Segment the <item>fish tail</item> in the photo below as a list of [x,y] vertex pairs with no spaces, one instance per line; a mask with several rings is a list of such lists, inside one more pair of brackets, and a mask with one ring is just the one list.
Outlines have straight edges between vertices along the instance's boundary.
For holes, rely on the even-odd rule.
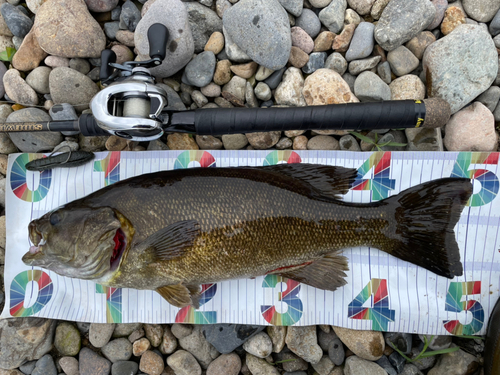
[[473,187],[470,179],[460,178],[444,178],[424,183],[408,189],[397,195],[379,202],[383,205],[388,204],[394,209],[395,225],[387,234],[391,239],[380,245],[381,249],[401,259],[415,264],[444,277],[451,278],[463,275],[463,268],[460,258],[459,248],[455,238],[454,228],[458,221],[462,212],[472,193]]

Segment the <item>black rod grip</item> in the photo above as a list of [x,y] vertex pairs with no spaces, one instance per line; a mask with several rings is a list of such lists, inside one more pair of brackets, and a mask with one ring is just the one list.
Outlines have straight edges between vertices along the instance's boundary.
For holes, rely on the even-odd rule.
[[338,129],[351,130],[413,128],[421,126],[425,119],[425,105],[422,101],[407,100],[391,101],[337,104],[330,105],[299,107],[243,108],[221,109],[195,109],[195,119],[196,133],[200,135],[215,135],[258,132],[295,130],[325,130]]
[[149,55],[151,59],[157,57],[161,59],[159,60],[164,60],[166,55],[166,46],[169,35],[168,29],[164,25],[159,23],[155,23],[149,27],[147,34],[149,45]]
[[82,135],[87,136],[98,136],[111,135],[105,129],[100,128],[92,114],[86,113],[80,116],[78,122],[78,126],[80,131]]

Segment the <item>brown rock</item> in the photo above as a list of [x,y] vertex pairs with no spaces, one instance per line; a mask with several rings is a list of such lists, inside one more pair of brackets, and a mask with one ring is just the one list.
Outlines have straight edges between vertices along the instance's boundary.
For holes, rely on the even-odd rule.
[[13,67],[21,71],[30,71],[34,69],[39,66],[39,65],[48,54],[39,46],[37,39],[34,35],[33,27],[25,37],[18,51],[14,55],[12,61]]
[[71,58],[75,57],[90,58],[95,58],[100,57],[101,51],[105,48],[106,40],[105,34],[95,19],[91,16],[85,3],[79,0],[52,0],[44,3],[38,10],[33,27],[35,35],[41,48],[49,54]]
[[136,330],[135,330],[128,336],[128,340],[132,343],[144,337],[145,333],[143,329],[141,328]]
[[425,97],[425,86],[418,76],[410,74],[399,77],[389,84],[389,87],[391,91],[391,100],[405,100],[409,99],[414,100],[423,100]]
[[444,18],[441,24],[441,30],[444,35],[448,35],[450,33],[458,26],[466,23],[465,18],[465,14],[459,7],[453,6],[448,8],[445,12]]
[[307,150],[307,144],[308,140],[306,136],[302,135],[295,137],[293,141],[293,149],[296,150]]
[[128,30],[118,30],[116,34],[116,40],[125,45],[129,47],[135,47],[134,34],[135,33]]
[[134,55],[132,51],[126,46],[124,45],[118,44],[111,47],[111,50],[115,52],[117,58],[116,59],[116,63],[118,64],[122,64],[127,61],[131,61],[134,59]]
[[376,361],[382,357],[385,347],[385,342],[382,333],[377,331],[364,331],[338,327],[333,327],[334,331],[342,342],[356,355],[361,358],[371,361]]
[[386,51],[379,45],[375,45],[372,55],[375,56],[380,56],[381,58],[380,63],[387,61],[386,55]]
[[238,65],[231,65],[230,68],[233,73],[240,77],[247,79],[253,76],[257,70],[258,64],[252,61],[252,62],[247,63]]
[[294,67],[299,69],[306,65],[309,60],[309,55],[299,48],[295,46],[292,46],[291,49],[290,56],[288,62]]
[[217,31],[213,33],[212,33],[204,48],[205,51],[211,51],[216,55],[220,53],[224,47],[224,36],[221,32]]
[[24,105],[34,105],[38,104],[38,97],[35,91],[27,84],[25,80],[21,77],[20,72],[15,69],[10,69],[3,75],[3,81],[5,90],[9,98],[17,103]]
[[444,140],[444,144],[448,151],[496,151],[498,143],[497,135],[495,131],[495,122],[493,114],[481,102],[474,102],[473,104],[459,111],[452,116],[446,126],[446,134]]
[[8,162],[8,155],[2,154],[0,154],[0,174],[6,175]]
[[162,340],[163,332],[163,328],[161,325],[157,324],[144,324],[143,329],[144,327],[145,334],[147,339],[148,338],[150,342],[153,347],[157,347],[161,344]]
[[428,31],[423,31],[406,43],[405,45],[420,61],[422,58],[426,48],[431,44],[436,41],[436,38],[432,32]]
[[313,52],[320,52],[327,51],[331,48],[336,35],[335,33],[328,31],[323,31],[318,35],[314,41],[314,45]]
[[133,355],[136,356],[140,356],[148,350],[151,346],[150,341],[146,338],[141,338],[133,343]]
[[335,38],[332,45],[332,49],[337,52],[346,52],[348,49],[355,30],[356,26],[355,24],[350,24],[346,26],[345,26],[341,33],[335,37]]
[[216,150],[221,149],[223,145],[221,140],[210,135],[196,135],[196,141],[201,150]]
[[272,131],[270,132],[261,132],[249,133],[245,134],[251,146],[255,149],[268,149],[274,146],[279,140],[281,135],[281,131]]
[[222,60],[218,62],[217,61],[216,68],[214,74],[213,81],[218,85],[223,85],[229,82],[230,81],[232,76],[230,68],[232,64],[229,60]]
[[231,353],[229,354],[223,354],[217,358],[212,362],[210,364],[207,369],[206,375],[238,375],[240,371],[242,366],[241,361],[239,357],[236,353]]
[[159,348],[160,352],[164,354],[170,354],[174,352],[177,347],[178,343],[176,338],[171,331],[170,326],[166,325],[163,328],[163,336],[161,344]]
[[280,353],[283,349],[285,345],[285,340],[287,331],[287,327],[285,326],[268,326],[267,328],[267,332],[272,341],[273,349],[272,349],[274,353]]
[[172,150],[198,150],[199,148],[194,139],[187,134],[183,133],[173,133],[167,136],[167,146]]
[[351,91],[348,85],[337,72],[329,69],[319,69],[305,79],[303,94],[306,101],[307,105],[316,105],[335,104],[355,102],[360,102]]
[[150,375],[160,375],[163,371],[165,366],[162,357],[152,351],[147,350],[141,357],[139,368],[141,371],[146,373]]
[[112,151],[119,151],[124,150],[127,146],[127,140],[121,137],[120,137],[113,135],[107,139],[105,146],[107,150]]

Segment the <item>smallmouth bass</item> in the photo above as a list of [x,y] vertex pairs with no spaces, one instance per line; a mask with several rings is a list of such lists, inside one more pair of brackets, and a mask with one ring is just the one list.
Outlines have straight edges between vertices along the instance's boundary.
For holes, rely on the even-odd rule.
[[64,276],[90,280],[112,287],[155,290],[171,304],[178,307],[190,305],[197,307],[201,284],[271,274],[277,274],[317,288],[333,291],[346,283],[347,259],[340,254],[343,248],[358,246],[372,246],[449,279],[463,274],[454,228],[464,207],[472,193],[472,181],[462,178],[444,178],[420,184],[381,201],[369,203],[351,203],[340,200],[339,195],[347,193],[357,174],[356,169],[308,164],[283,164],[264,167],[200,168],[165,171],[142,175],[118,182],[47,213],[29,224],[30,241],[34,244],[23,257],[24,264],[43,267]]

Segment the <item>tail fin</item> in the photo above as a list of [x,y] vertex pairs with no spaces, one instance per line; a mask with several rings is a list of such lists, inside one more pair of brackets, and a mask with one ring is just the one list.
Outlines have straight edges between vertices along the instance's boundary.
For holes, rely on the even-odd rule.
[[387,204],[394,209],[395,217],[395,228],[391,228],[390,233],[386,234],[392,239],[381,245],[381,249],[401,259],[412,263],[445,277],[451,278],[463,275],[463,270],[458,245],[455,239],[454,229],[467,202],[472,193],[473,187],[470,179],[458,178],[443,178],[418,185],[408,189],[395,196],[391,197],[380,202],[383,205]]

